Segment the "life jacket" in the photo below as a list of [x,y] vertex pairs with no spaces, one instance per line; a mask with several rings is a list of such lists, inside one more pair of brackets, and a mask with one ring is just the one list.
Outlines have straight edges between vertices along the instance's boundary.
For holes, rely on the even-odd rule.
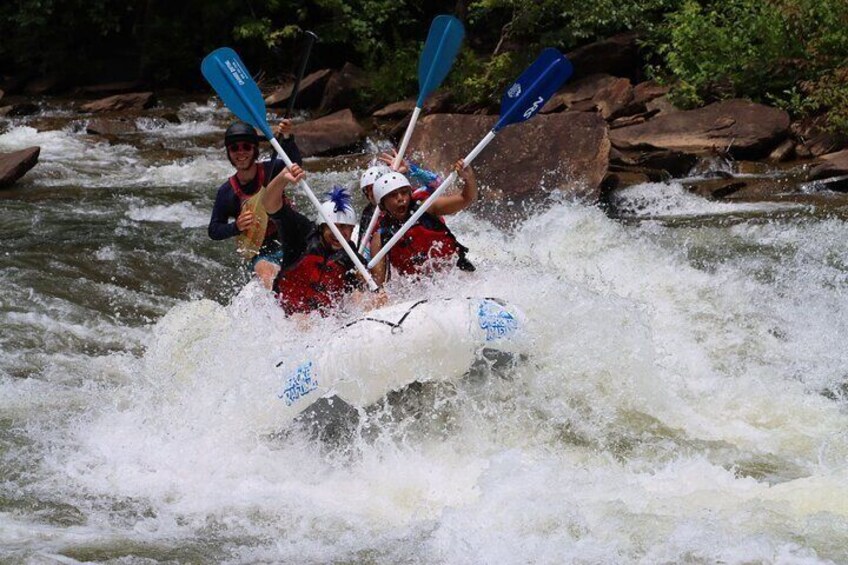
[[[241,186],[236,174],[235,174],[228,179],[231,187],[238,198],[241,206],[256,193],[250,194],[245,193]],[[257,193],[265,184],[266,173],[264,165],[261,163],[256,163],[258,169],[256,179],[257,183]],[[277,230],[276,225],[269,220],[266,227],[264,238],[266,239],[274,235]]]
[[290,268],[281,272],[275,281],[274,287],[278,300],[287,314],[317,311],[324,315],[330,310],[349,287],[349,266],[342,261],[342,256],[338,252],[327,254],[320,243],[316,245],[313,240],[302,258]]
[[[432,262],[433,259],[443,259],[457,256],[457,266],[463,270],[473,271],[474,267],[465,257],[468,248],[460,244],[454,235],[440,217],[425,212],[419,219],[388,252],[388,261],[400,273],[406,275],[415,274],[429,268],[440,270],[439,261]],[[383,242],[388,241],[403,224],[387,215],[382,220]],[[421,204],[416,201],[410,208],[410,213],[414,213]]]

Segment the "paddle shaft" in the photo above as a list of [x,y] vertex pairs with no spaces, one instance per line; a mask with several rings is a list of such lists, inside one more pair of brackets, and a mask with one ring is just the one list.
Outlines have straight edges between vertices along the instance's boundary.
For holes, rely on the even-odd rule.
[[418,118],[422,110],[421,106],[416,106],[413,111],[400,146],[398,150],[395,158],[392,164],[392,169],[397,170],[403,160],[407,148],[415,127]]
[[364,254],[364,251],[368,245],[371,236],[377,224],[382,213],[381,212],[378,205],[374,211],[372,215],[366,230],[361,240],[360,246],[358,250],[360,254]]
[[[376,291],[378,286],[334,223],[329,219],[315,195],[305,180],[301,180],[298,184],[317,211],[322,219],[327,225],[355,266],[359,273],[367,283],[371,291]],[[292,167],[293,163],[284,151],[277,140],[271,136],[269,141],[287,167]]]
[[317,37],[312,31],[306,31],[306,44],[294,85],[293,86],[286,113],[286,117],[290,118],[293,112],[301,81],[305,73],[312,47]]
[[[439,186],[420,206],[413,214],[394,235],[368,263],[368,268],[373,269],[379,262],[402,237],[420,218],[443,192],[455,181],[458,175],[456,171],[452,171],[451,173]],[[496,131],[490,131],[474,148],[463,160],[465,166],[468,167],[471,163],[488,144],[493,140],[496,135]]]

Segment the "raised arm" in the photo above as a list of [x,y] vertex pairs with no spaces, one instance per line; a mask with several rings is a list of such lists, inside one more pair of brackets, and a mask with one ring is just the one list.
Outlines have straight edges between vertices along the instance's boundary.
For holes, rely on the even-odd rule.
[[456,213],[466,208],[477,199],[478,191],[476,177],[472,167],[464,167],[464,161],[461,159],[454,164],[454,169],[465,183],[460,193],[445,196],[441,196],[429,207],[429,212],[436,215],[448,215]]
[[286,168],[269,182],[262,197],[262,203],[266,211],[270,214],[277,212],[283,207],[284,201],[284,189],[290,184],[296,184],[306,176],[302,168],[298,164],[293,164],[291,168]]

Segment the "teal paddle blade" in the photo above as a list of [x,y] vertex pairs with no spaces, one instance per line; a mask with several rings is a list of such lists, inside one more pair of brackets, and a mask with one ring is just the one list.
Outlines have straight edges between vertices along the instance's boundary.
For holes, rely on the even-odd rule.
[[431,92],[438,88],[449,72],[460,49],[465,33],[462,23],[455,17],[447,15],[440,15],[435,18],[431,25],[426,42],[419,59],[419,95],[416,106],[422,107],[425,100]]
[[572,75],[573,68],[569,60],[554,48],[546,48],[539,56],[519,77],[507,90],[502,98],[501,105],[500,119],[492,130],[496,132],[508,125],[527,120],[537,113],[543,107],[545,103],[562,85]]
[[201,66],[202,74],[225,104],[237,117],[259,129],[269,139],[273,138],[273,134],[266,120],[266,109],[264,99],[258,87],[238,55],[231,48],[223,47],[212,52],[203,59]]

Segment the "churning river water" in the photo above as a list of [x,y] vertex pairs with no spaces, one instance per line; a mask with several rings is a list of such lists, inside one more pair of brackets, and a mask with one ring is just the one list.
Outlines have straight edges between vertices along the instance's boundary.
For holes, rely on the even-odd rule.
[[[212,242],[205,231],[216,188],[231,171],[218,141],[229,114],[214,104],[183,104],[180,126],[145,120],[132,142],[112,145],[84,134],[79,123],[41,133],[24,121],[0,123],[0,152],[40,145],[40,164],[0,201],[0,562],[11,563],[577,563],[847,563],[848,544],[848,213],[798,205],[714,203],[689,194],[678,182],[638,186],[617,197],[622,217],[612,218],[598,208],[557,200],[507,233],[466,212],[451,220],[478,266],[476,275],[454,274],[416,289],[395,289],[400,296],[498,296],[524,309],[531,338],[530,355],[504,378],[496,375],[410,391],[367,416],[348,438],[319,440],[302,428],[284,429],[265,412],[254,410],[258,398],[277,393],[267,385],[276,360],[330,333],[339,321],[325,320],[308,329],[284,318],[269,296],[245,284],[230,242]],[[316,191],[357,180],[357,169],[324,172],[309,179]],[[420,364],[438,372],[438,360],[421,355]]]

